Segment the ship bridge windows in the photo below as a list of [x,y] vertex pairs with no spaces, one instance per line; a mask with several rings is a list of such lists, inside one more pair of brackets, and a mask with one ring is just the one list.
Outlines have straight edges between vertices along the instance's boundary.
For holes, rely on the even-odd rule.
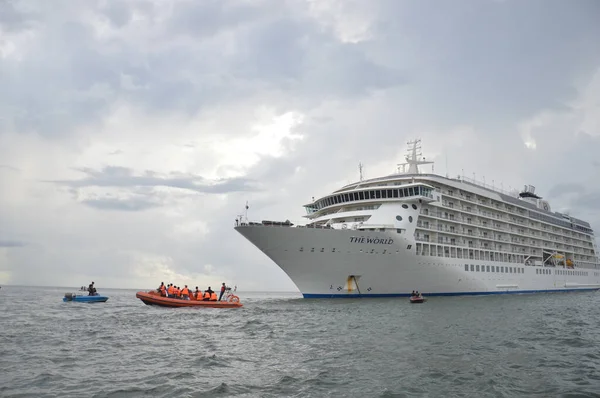
[[[324,198],[305,206],[308,214],[311,214],[324,208],[329,206],[351,202],[355,201],[366,200],[389,199],[406,198],[418,196],[423,196],[432,198],[432,188],[420,185],[406,188],[382,189],[370,190],[350,192],[334,195]],[[413,205],[413,209],[417,209],[417,205]]]

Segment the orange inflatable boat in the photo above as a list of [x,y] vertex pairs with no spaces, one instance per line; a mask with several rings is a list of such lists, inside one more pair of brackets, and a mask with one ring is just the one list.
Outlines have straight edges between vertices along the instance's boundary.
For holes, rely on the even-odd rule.
[[199,307],[222,308],[238,308],[243,306],[239,299],[239,297],[231,294],[223,297],[222,301],[199,301],[191,299],[190,300],[186,300],[174,298],[168,298],[160,295],[160,293],[153,291],[143,292],[141,291],[136,293],[136,297],[147,305],[154,305],[168,307]]

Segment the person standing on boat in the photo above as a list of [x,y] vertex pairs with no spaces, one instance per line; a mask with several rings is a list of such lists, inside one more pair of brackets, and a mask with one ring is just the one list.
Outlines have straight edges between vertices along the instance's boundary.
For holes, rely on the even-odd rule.
[[89,296],[94,296],[96,293],[96,288],[94,286],[94,281],[92,281],[92,283],[88,286],[88,290]]
[[224,295],[226,288],[226,286],[224,282],[223,282],[221,287],[220,290],[220,294],[218,300],[219,301],[221,301],[222,296]]
[[189,300],[189,290],[186,284],[183,289],[181,291],[181,298],[185,300]]

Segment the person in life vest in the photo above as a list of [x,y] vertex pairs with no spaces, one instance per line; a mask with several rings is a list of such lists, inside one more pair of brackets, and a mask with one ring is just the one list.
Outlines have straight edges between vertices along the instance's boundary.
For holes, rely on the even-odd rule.
[[181,298],[185,300],[189,300],[189,290],[186,284],[183,289],[181,291]]
[[202,294],[199,290],[197,285],[194,292],[193,291],[193,296],[195,300],[201,300],[202,298]]
[[220,290],[220,294],[218,300],[219,301],[221,301],[222,296],[224,295],[226,288],[226,286],[224,282],[223,282],[221,287]]
[[172,283],[171,282],[168,286],[167,291],[167,297],[172,298],[174,297],[174,287]]
[[210,300],[212,292],[213,293],[215,292],[211,289],[210,285],[207,290],[204,292],[204,296],[203,300],[206,301]]
[[157,290],[161,295],[162,296],[166,296],[166,288],[163,281],[160,285],[157,289]]
[[217,301],[218,298],[216,293],[213,291],[210,295],[210,301]]

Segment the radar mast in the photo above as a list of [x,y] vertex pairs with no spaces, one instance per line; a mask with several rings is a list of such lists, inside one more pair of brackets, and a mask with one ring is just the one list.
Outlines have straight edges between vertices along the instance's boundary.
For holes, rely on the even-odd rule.
[[[415,139],[407,142],[408,146],[407,153],[405,156],[406,162],[398,164],[398,172],[402,174],[420,174],[418,166],[425,164],[433,164],[433,161],[426,161],[422,155],[421,144],[421,139]],[[408,166],[408,170],[406,170],[406,166]]]

